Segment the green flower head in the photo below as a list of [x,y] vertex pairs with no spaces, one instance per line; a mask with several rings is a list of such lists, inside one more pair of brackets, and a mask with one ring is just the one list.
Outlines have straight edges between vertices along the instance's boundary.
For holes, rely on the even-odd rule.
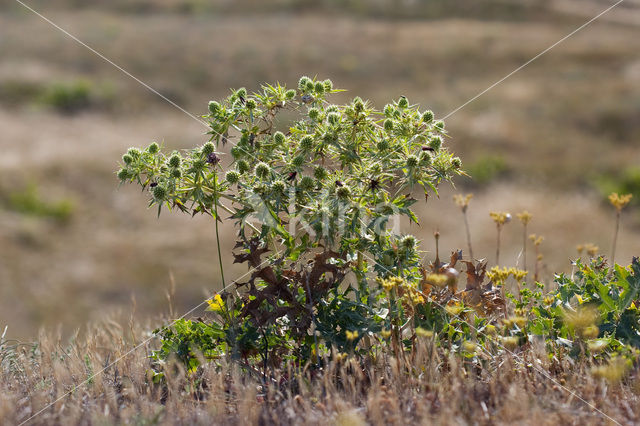
[[169,158],[168,163],[168,165],[173,168],[176,168],[180,166],[181,162],[181,158],[178,154],[174,154]]
[[267,164],[263,162],[260,162],[256,164],[255,169],[255,175],[259,178],[264,179],[268,177],[271,171],[271,169],[268,164]]
[[159,146],[156,142],[152,142],[147,149],[148,152],[152,154],[155,154],[159,152]]
[[133,158],[132,156],[128,154],[124,154],[122,157],[123,162],[127,165],[129,165],[133,162]]
[[237,169],[240,174],[243,174],[249,171],[249,164],[244,160],[239,160],[236,165]]
[[274,133],[273,138],[275,144],[279,146],[280,145],[284,144],[286,139],[286,138],[283,132],[278,131]]
[[231,183],[229,184],[234,184],[238,183],[239,179],[240,179],[240,175],[237,171],[231,170],[227,172],[226,177],[227,182]]

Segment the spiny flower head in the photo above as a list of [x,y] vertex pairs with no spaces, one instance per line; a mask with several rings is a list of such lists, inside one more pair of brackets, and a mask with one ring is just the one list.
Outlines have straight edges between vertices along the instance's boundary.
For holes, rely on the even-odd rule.
[[632,194],[626,194],[620,195],[617,193],[611,193],[608,198],[610,203],[616,208],[617,212],[620,212],[631,200],[633,196]]

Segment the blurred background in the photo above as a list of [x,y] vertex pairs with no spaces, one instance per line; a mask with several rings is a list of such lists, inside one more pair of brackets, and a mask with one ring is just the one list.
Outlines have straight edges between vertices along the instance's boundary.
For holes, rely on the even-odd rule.
[[[158,219],[137,186],[119,186],[114,174],[122,153],[130,146],[145,146],[156,140],[169,149],[191,147],[206,141],[202,126],[17,3],[9,0],[0,4],[0,332],[7,325],[10,338],[32,339],[43,326],[69,335],[88,321],[119,315],[146,318],[163,315],[179,315],[201,302],[205,294],[220,287],[212,220],[165,213]],[[192,113],[204,114],[209,100],[226,96],[233,86],[257,90],[260,82],[279,82],[294,86],[302,74],[332,79],[335,86],[349,90],[336,103],[358,95],[380,107],[400,94],[443,117],[614,3],[610,0],[216,0],[25,0],[26,3]],[[594,243],[604,255],[610,255],[615,213],[605,199],[610,191],[632,192],[636,198],[624,213],[616,260],[625,264],[640,251],[640,15],[640,0],[628,0],[447,119],[448,147],[460,156],[472,179],[461,178],[417,208],[422,224],[406,230],[421,237],[426,260],[433,260],[433,231],[439,230],[443,252],[466,247],[462,214],[452,201],[453,193],[475,193],[468,210],[475,256],[495,262],[495,229],[489,211],[510,211],[515,219],[503,229],[502,266],[515,266],[522,246],[522,229],[514,214],[527,208],[534,215],[528,231],[542,236],[542,279],[552,281],[554,272],[570,272],[577,244]],[[224,229],[226,262],[230,265],[234,231],[229,224]],[[229,265],[228,277],[237,277],[247,270]]]

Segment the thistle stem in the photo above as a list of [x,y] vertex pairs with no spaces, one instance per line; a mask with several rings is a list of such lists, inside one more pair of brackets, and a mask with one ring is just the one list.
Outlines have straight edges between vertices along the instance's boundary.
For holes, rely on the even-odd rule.
[[220,237],[219,232],[219,228],[218,221],[219,223],[218,208],[218,199],[217,195],[218,189],[218,177],[216,173],[214,180],[215,191],[214,198],[215,228],[217,248],[219,264],[221,274],[222,284],[222,289],[226,288],[226,284],[224,274],[224,270],[221,252]]

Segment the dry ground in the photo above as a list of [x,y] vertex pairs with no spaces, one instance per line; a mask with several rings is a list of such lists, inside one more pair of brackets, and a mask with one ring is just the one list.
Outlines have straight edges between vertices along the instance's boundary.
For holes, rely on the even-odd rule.
[[[124,149],[157,140],[172,148],[189,147],[204,141],[201,125],[171,107],[33,15],[11,5],[0,13],[0,214],[0,324],[9,326],[8,336],[31,339],[39,327],[62,324],[65,334],[112,311],[132,312],[142,317],[168,311],[166,293],[175,279],[174,311],[181,312],[200,302],[204,292],[219,288],[211,221],[163,214],[159,219],[146,207],[145,196],[133,187],[118,188],[113,172]],[[191,111],[203,112],[209,99],[224,95],[229,87],[278,80],[294,85],[301,74],[318,74],[382,106],[390,97],[405,94],[441,117],[586,21],[568,1],[562,11],[548,9],[523,20],[497,15],[477,20],[452,16],[439,20],[388,20],[377,17],[280,12],[271,14],[183,14],[163,10],[145,14],[87,7],[82,10],[40,5],[43,13]],[[547,282],[555,271],[568,271],[577,243],[594,242],[608,254],[614,217],[592,186],[593,179],[638,164],[640,127],[640,32],[635,1],[624,11],[591,26],[447,120],[451,147],[472,169],[497,159],[505,164],[503,174],[479,186],[459,180],[458,189],[477,193],[469,210],[475,254],[493,259],[495,234],[488,211],[527,209],[535,214],[530,231],[546,236],[542,248]],[[461,215],[451,201],[452,189],[444,189],[440,201],[433,198],[419,210],[423,227],[409,230],[423,239],[427,258],[433,257],[432,231],[440,229],[443,249],[466,248]],[[61,114],[42,104],[37,92],[57,82],[71,82],[85,78],[92,90],[92,104],[75,115]],[[21,190],[34,181],[44,201],[71,200],[75,206],[67,223],[16,212],[9,201],[11,193]],[[625,262],[638,253],[638,212],[628,212],[617,257]],[[505,229],[502,264],[509,266],[516,263],[521,243],[520,224],[512,223]],[[229,225],[223,229],[227,263],[234,232]],[[245,272],[230,266],[229,277]],[[603,2],[589,2],[589,6],[606,8]]]

